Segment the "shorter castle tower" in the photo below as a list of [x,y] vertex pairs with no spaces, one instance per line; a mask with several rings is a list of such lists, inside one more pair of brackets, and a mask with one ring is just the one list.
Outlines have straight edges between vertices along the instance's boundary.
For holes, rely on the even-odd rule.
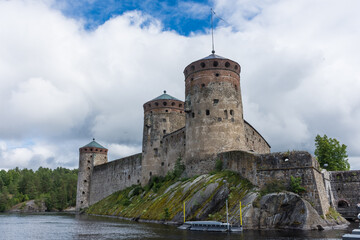
[[164,162],[161,155],[162,149],[162,140],[164,135],[175,131],[185,126],[184,102],[169,95],[164,90],[164,94],[152,100],[147,102],[143,105],[144,111],[143,143],[142,160],[142,184],[146,184],[151,177],[157,175],[162,175],[166,174],[164,170]]
[[107,154],[108,150],[102,146],[93,139],[93,141],[79,149],[79,167],[77,188],[76,207],[76,211],[78,211],[89,206],[90,192],[91,175],[94,166],[102,164],[107,163]]

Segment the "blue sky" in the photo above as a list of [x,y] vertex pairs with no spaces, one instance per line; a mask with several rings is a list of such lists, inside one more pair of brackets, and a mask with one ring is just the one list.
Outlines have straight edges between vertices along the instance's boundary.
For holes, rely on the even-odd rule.
[[[187,36],[192,32],[203,32],[210,27],[210,10],[212,6],[211,1],[180,1],[166,0],[158,1],[146,0],[142,1],[126,0],[87,0],[89,1],[80,0],[78,1],[56,1],[53,7],[60,9],[66,16],[77,19],[81,19],[85,21],[84,27],[88,30],[92,30],[105,22],[111,18],[129,11],[140,11],[158,19],[162,22],[164,30],[173,30],[179,33],[179,34]],[[218,19],[214,19],[215,23],[218,22]],[[192,8],[196,6],[196,11]]]
[[16,167],[36,169],[40,166],[55,168],[59,166],[74,168],[78,167],[78,149],[91,141],[93,137],[101,144],[109,149],[109,159],[115,159],[141,152],[143,121],[143,104],[167,91],[172,96],[184,100],[184,80],[183,71],[187,64],[211,54],[210,9],[212,6],[218,15],[228,23],[215,19],[215,49],[217,54],[234,60],[241,65],[241,89],[245,119],[260,132],[272,147],[272,151],[304,150],[314,153],[314,138],[318,134],[337,139],[348,146],[348,154],[352,169],[360,169],[360,55],[359,0],[303,0],[299,1],[277,0],[239,0],[181,1],[101,1],[13,0],[0,2],[0,110],[1,114],[0,135],[0,169],[7,169]]

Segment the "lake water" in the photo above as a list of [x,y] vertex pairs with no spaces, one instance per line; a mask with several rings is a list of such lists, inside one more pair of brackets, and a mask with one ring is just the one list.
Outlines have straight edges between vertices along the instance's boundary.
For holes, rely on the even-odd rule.
[[156,240],[160,239],[175,240],[195,240],[199,239],[212,240],[222,239],[229,240],[233,240],[238,239],[242,240],[261,239],[265,240],[278,239],[284,240],[287,239],[341,239],[342,234],[350,233],[352,229],[358,227],[358,223],[353,223],[348,229],[342,230],[308,231],[254,231],[246,230],[242,233],[223,233],[195,232],[177,229],[175,226],[170,226],[158,224],[139,223],[111,218],[69,214],[50,214],[0,214],[0,239],[12,240],[19,239],[42,240],[57,239],[61,240],[66,239],[92,240],[105,239],[109,240],[116,239],[147,239]]

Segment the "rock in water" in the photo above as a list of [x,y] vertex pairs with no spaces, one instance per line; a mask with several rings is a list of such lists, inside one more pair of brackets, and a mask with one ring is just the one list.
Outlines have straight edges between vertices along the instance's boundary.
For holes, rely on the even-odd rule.
[[303,199],[298,195],[293,193],[287,192],[283,192],[281,193],[274,193],[266,195],[260,200],[259,227],[261,229],[284,229],[286,228],[307,230],[312,229],[325,229],[323,228],[334,226],[334,221],[327,221],[320,217],[316,210],[312,207],[310,203]]

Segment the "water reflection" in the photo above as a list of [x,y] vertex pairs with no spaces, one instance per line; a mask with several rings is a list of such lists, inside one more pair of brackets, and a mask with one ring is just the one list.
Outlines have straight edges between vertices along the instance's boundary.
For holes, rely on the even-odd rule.
[[233,233],[229,234],[225,233],[196,232],[176,229],[178,228],[172,226],[144,223],[138,223],[111,218],[91,216],[64,214],[0,214],[0,239],[7,239],[11,240],[16,239],[57,239],[61,240],[66,239],[92,240],[99,239],[109,239],[113,240],[118,239],[142,239],[159,240],[163,239],[176,240],[195,240],[199,239],[212,240],[222,239],[227,240],[239,240],[260,239],[267,240],[278,239],[282,240],[293,239],[340,239],[343,234],[350,232],[354,228],[358,227],[358,224],[353,223],[348,229],[344,230],[308,231],[252,231],[248,230],[241,233]]

